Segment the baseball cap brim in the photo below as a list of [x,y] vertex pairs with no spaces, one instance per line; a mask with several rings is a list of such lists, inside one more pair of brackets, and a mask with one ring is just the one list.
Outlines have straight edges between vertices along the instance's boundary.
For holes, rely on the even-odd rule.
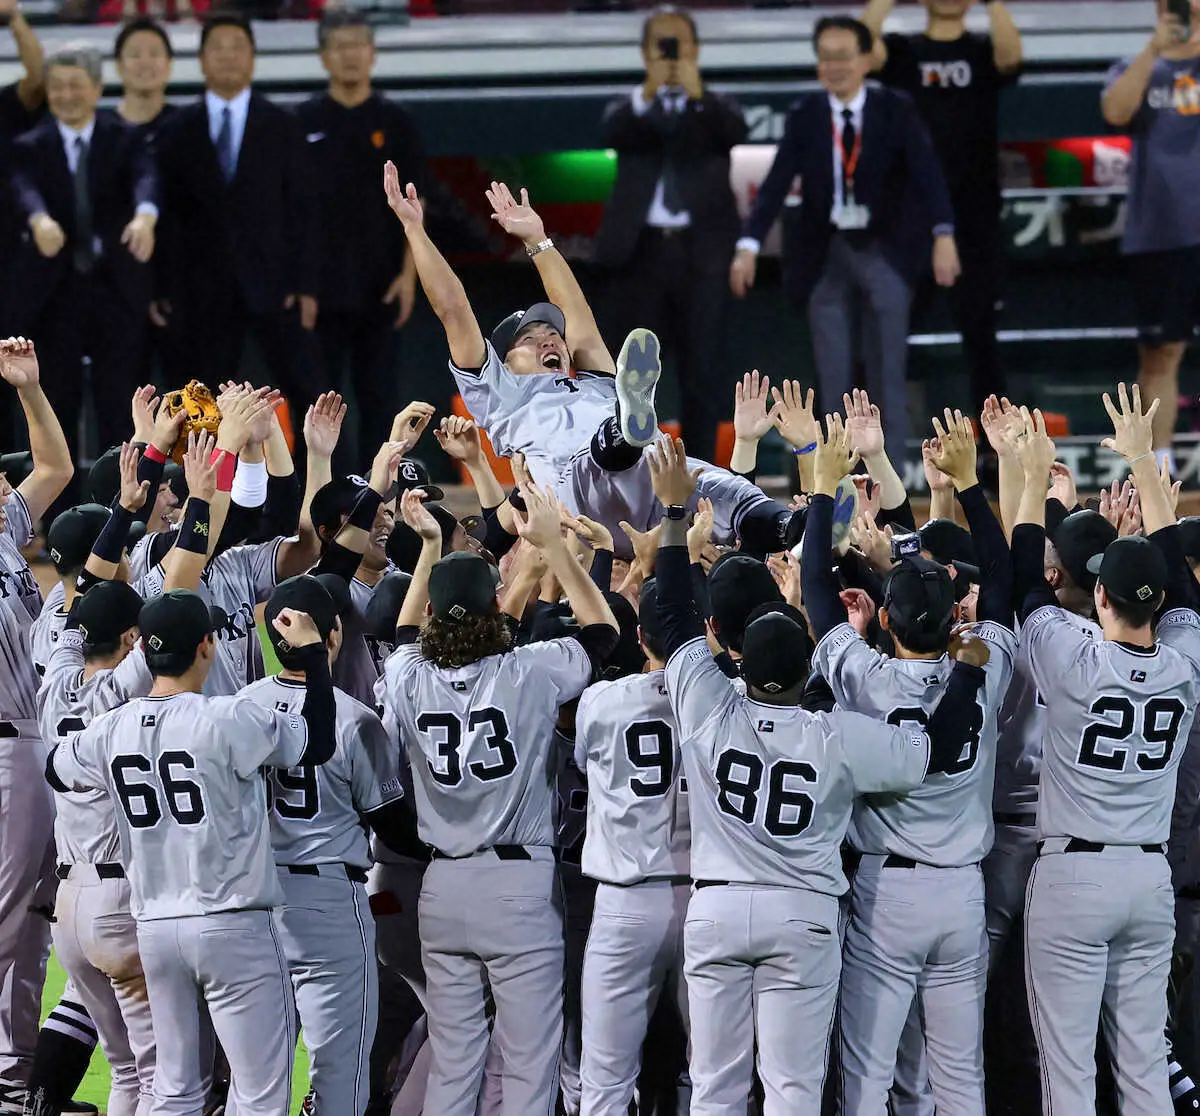
[[492,346],[501,359],[505,357],[522,331],[536,324],[547,324],[565,338],[566,332],[565,315],[559,307],[549,302],[538,302],[523,311],[518,311],[503,319],[494,329],[491,336]]

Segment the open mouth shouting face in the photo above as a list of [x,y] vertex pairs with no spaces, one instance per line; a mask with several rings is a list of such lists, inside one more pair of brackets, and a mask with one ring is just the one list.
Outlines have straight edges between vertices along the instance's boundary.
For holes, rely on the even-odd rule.
[[564,338],[552,327],[544,323],[535,323],[518,334],[505,358],[505,362],[511,372],[517,375],[548,374],[565,375],[570,369],[570,355]]

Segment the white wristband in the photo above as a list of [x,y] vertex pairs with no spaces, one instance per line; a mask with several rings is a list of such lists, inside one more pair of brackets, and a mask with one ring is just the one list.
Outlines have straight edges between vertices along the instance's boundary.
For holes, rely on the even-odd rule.
[[231,490],[231,503],[248,508],[257,508],[266,504],[268,473],[265,461],[249,462],[239,459]]

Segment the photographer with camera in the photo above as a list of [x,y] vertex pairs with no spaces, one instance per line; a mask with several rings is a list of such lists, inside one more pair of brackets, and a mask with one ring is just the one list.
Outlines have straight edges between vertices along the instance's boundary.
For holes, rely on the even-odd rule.
[[603,125],[606,145],[618,153],[616,180],[595,245],[594,260],[610,277],[605,309],[605,337],[622,337],[639,325],[656,331],[679,374],[682,426],[690,448],[697,456],[711,461],[721,402],[730,394],[722,372],[729,294],[726,277],[740,225],[730,179],[730,148],[745,141],[746,128],[740,107],[733,100],[705,88],[698,67],[699,41],[694,17],[682,9],[666,6],[654,9],[644,22],[641,49],[647,75],[640,86],[607,106]]

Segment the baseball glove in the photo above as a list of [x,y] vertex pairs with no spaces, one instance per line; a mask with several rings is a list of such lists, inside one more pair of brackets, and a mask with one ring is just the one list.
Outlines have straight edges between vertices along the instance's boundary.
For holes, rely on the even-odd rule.
[[168,414],[173,416],[182,411],[186,414],[178,439],[171,452],[172,459],[181,464],[186,447],[188,434],[194,431],[206,431],[216,434],[221,418],[221,413],[217,402],[210,389],[200,381],[191,380],[183,389],[166,394],[166,403]]

